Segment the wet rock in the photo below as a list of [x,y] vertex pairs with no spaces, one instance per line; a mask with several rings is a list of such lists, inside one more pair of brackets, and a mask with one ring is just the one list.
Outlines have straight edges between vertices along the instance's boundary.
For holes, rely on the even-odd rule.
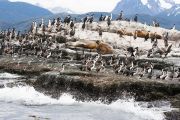
[[5,87],[4,84],[0,84],[0,88],[4,88]]
[[180,108],[180,92],[178,95],[174,96],[171,100],[171,104],[173,107],[174,108]]
[[51,96],[55,98],[59,98],[62,93],[65,92],[69,92],[73,95],[74,95],[76,99],[84,101],[85,100],[101,100],[104,102],[111,102],[120,98],[124,97],[124,92],[128,93],[130,97],[131,96],[134,96],[135,100],[140,101],[150,101],[168,99],[180,93],[180,84],[170,84],[153,81],[139,81],[135,80],[135,78],[128,79],[127,77],[119,76],[114,77],[108,76],[97,76],[99,75],[94,76],[91,74],[87,75],[79,73],[77,76],[77,74],[71,75],[55,73],[48,73],[42,75],[35,81],[33,85],[35,88],[37,90]]
[[34,63],[30,65],[29,65],[28,61],[22,61],[18,66],[18,61],[12,61],[14,62],[10,61],[13,59],[5,59],[5,61],[0,61],[0,70],[6,72],[18,74],[23,75],[27,75],[31,76],[31,75],[35,76],[36,75],[40,75],[42,73],[50,71],[51,69],[45,66],[41,66],[40,64],[42,63]]
[[168,112],[164,113],[166,117],[165,119],[168,120],[180,120],[180,112],[178,111],[171,111],[173,112]]

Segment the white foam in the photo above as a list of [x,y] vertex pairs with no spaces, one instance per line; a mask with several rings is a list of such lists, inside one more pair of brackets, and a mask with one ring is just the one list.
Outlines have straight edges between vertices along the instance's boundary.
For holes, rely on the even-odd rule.
[[70,95],[63,94],[59,100],[53,99],[49,97],[44,95],[44,94],[37,92],[33,87],[25,86],[21,87],[23,86],[19,87],[15,87],[11,88],[5,87],[7,88],[0,89],[0,99],[1,101],[12,102],[19,102],[23,104],[30,105],[36,105],[53,104],[73,104],[75,102]]
[[132,99],[128,99],[130,100],[118,100],[114,102],[109,105],[104,104],[99,101],[93,102],[84,102],[81,104],[86,105],[97,106],[101,107],[100,106],[112,109],[113,110],[126,112],[124,113],[134,114],[132,115],[137,116],[142,119],[149,120],[163,120],[165,116],[164,116],[163,112],[167,111],[171,111],[172,109],[171,107],[170,109],[170,104],[167,105],[167,103],[165,106],[161,106],[160,108],[155,107],[149,108],[148,109],[146,103],[141,103],[141,104],[138,102],[136,102]]
[[6,72],[4,73],[0,73],[0,79],[13,79],[21,77],[20,75],[7,73]]
[[[163,111],[165,109],[159,108],[147,108],[140,106],[138,102],[136,102],[132,99],[128,101],[126,100],[127,101],[123,100],[119,100],[111,104],[110,107],[112,107],[114,109],[120,109],[126,112],[131,113],[135,115],[140,117],[141,118],[149,120],[149,119],[156,120],[162,120],[164,118]],[[170,110],[170,108],[168,105],[166,109],[169,110]]]
[[25,86],[21,87],[15,87],[11,88],[5,87],[7,88],[0,89],[0,101],[6,102],[10,102],[19,103],[27,105],[54,105],[52,104],[59,105],[75,105],[92,106],[105,108],[117,111],[129,113],[139,117],[139,118],[151,120],[161,120],[164,118],[163,113],[163,111],[170,111],[171,109],[169,105],[164,107],[163,109],[161,108],[150,108],[144,107],[137,102],[136,103],[133,99],[129,100],[119,100],[108,105],[104,104],[99,101],[95,102],[79,102],[74,99],[73,98],[72,96],[68,94],[64,94],[58,99],[54,99],[36,91],[33,87],[28,86]]

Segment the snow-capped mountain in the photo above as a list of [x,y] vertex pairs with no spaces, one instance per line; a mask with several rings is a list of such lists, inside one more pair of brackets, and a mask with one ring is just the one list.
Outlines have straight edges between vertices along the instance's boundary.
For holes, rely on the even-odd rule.
[[113,11],[113,13],[118,13],[122,10],[127,14],[133,14],[137,13],[141,14],[145,14],[152,15],[150,16],[156,15],[171,8],[176,5],[176,4],[175,0],[121,0],[117,5]]
[[162,9],[161,4],[159,0],[148,0],[146,4],[145,5],[150,9],[153,14],[157,14],[163,11],[163,7]]
[[[174,0],[143,0],[141,1],[145,4],[143,5],[147,5],[149,9],[154,8],[158,9],[156,8],[157,6],[160,10],[164,10],[169,9],[176,4]],[[158,10],[157,12],[159,12]]]
[[167,16],[180,16],[180,5],[176,5],[166,11],[168,13]]
[[177,28],[180,28],[180,4],[179,0],[120,0],[120,1],[116,6],[112,12],[115,14],[119,14],[122,9],[126,18],[130,18],[131,19],[136,14],[138,14],[139,18],[138,16],[140,22],[145,22],[151,25],[153,20],[157,20],[160,24],[162,27],[171,28],[175,23]]
[[176,4],[178,5],[175,5],[171,8],[162,12],[163,13],[161,13],[157,15],[165,18],[170,19],[174,21],[176,21],[180,23],[180,4]]
[[140,1],[142,0],[121,0],[116,6],[112,12],[115,14],[119,14],[121,10],[123,10],[125,14],[129,15],[138,13],[139,14],[150,14],[151,12],[146,5],[145,5]]

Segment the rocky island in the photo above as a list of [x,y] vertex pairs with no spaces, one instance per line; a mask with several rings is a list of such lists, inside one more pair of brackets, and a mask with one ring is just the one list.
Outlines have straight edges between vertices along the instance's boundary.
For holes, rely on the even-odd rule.
[[[43,18],[41,23],[34,22],[28,32],[20,34],[20,32],[16,32],[15,29],[1,32],[0,37],[1,48],[0,69],[2,72],[17,73],[26,77],[21,81],[17,81],[7,85],[10,86],[14,86],[20,84],[24,84],[32,86],[38,91],[51,97],[57,99],[64,93],[70,93],[77,101],[96,101],[100,100],[104,103],[108,104],[119,99],[124,99],[133,98],[137,101],[155,102],[158,101],[169,101],[174,111],[165,113],[167,120],[178,120],[180,117],[180,74],[180,46],[179,42],[180,38],[180,31],[173,29],[170,30],[155,26],[151,26],[137,22],[131,21],[111,21],[110,16],[105,20],[98,22],[91,21],[91,16],[87,21],[84,17],[83,22],[76,22],[70,18],[72,16],[67,16],[63,22],[58,18],[51,21],[46,25]],[[155,104],[149,104],[148,107],[151,107]],[[2,88],[6,86],[1,85]]]

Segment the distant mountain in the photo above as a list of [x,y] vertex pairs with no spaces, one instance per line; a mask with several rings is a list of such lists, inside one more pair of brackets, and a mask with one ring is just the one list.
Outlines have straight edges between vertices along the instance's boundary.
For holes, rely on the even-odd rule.
[[26,20],[37,17],[48,16],[46,15],[51,15],[53,14],[49,11],[43,8],[32,5],[27,3],[21,2],[10,2],[7,0],[0,0],[0,19],[1,23],[9,23],[13,24],[13,23],[21,21]]
[[160,7],[164,10],[170,9],[172,6],[176,5],[175,0],[157,0],[157,1],[160,5]]
[[136,13],[138,14],[139,21],[144,23],[145,22],[151,25],[153,20],[157,20],[161,25],[162,26],[166,28],[170,28],[174,25],[172,24],[176,24],[176,28],[180,29],[180,4],[176,4],[174,0],[121,0],[116,6],[113,10],[112,13],[117,14],[119,14],[122,9],[124,12],[124,16],[127,18],[133,18]]
[[[138,14],[138,21],[148,24],[152,25],[152,21],[155,20],[160,23],[160,26],[166,28],[172,28],[173,24],[176,24],[176,28],[180,31],[180,5],[174,4],[176,3],[172,0],[148,0],[145,2],[141,2],[145,0],[121,0],[117,5],[113,11],[113,20],[116,19],[120,11],[123,10],[126,18],[132,19],[137,12]],[[81,21],[82,18],[86,16],[86,14],[90,14],[88,15],[94,14],[94,20],[97,22],[101,14],[105,15],[109,15],[112,13],[102,12],[93,12],[82,14],[77,14],[71,13],[70,9],[66,9],[63,13],[64,8],[54,8],[54,11],[56,11],[60,14],[52,14],[52,13],[48,11],[48,14],[42,15],[39,15],[39,17],[33,17],[36,15],[32,15],[32,17],[26,17],[28,19],[24,19],[25,18],[23,15],[23,19],[19,14],[20,12],[18,13],[14,10],[8,13],[2,15],[5,17],[8,17],[8,20],[4,21],[2,19],[3,17],[0,17],[0,29],[3,28],[14,27],[18,29],[19,30],[24,30],[29,28],[32,23],[32,21],[35,21],[40,22],[43,15],[43,17],[46,23],[48,23],[48,20],[51,19],[59,17],[63,18],[69,14],[74,18],[76,17],[77,22]],[[17,22],[13,22],[15,21],[13,17],[17,17],[18,15],[18,19]],[[32,8],[27,9],[30,11],[35,10]],[[1,6],[2,1],[6,1],[4,0],[0,0],[0,6]],[[3,13],[0,8],[0,15]],[[20,8],[22,9],[26,11],[28,11],[24,8]],[[25,11],[20,14],[25,14]],[[165,5],[164,8],[160,6]],[[10,23],[12,24],[7,24]]]
[[150,16],[156,15],[166,10],[171,8],[176,5],[174,1],[175,0],[144,0],[146,1],[142,0],[121,0],[113,10],[112,12],[118,14],[122,9],[125,13],[125,14],[129,15],[130,13],[130,15],[138,13],[139,14],[143,14],[152,15]]
[[171,8],[162,12],[163,13],[161,13],[157,15],[165,18],[170,19],[173,21],[178,21],[180,24],[180,4],[176,5],[175,5]]
[[145,4],[153,14],[154,15],[158,14],[164,10],[161,6],[161,4],[159,0],[148,0],[146,4]]
[[[105,12],[90,12],[88,13],[81,14],[77,14],[61,13],[57,14],[43,17],[44,19],[44,21],[47,25],[48,23],[49,18],[51,20],[54,18],[61,17],[61,19],[64,19],[67,15],[71,15],[73,17],[71,18],[76,18],[76,22],[81,22],[81,19],[85,17],[87,14],[92,15],[90,14],[94,14],[94,21],[98,21],[101,14],[105,15],[109,15],[110,17],[111,13]],[[32,23],[32,21],[37,21],[35,22],[40,23],[41,21],[41,17],[39,18],[35,18],[23,21],[21,21],[12,25],[11,23],[11,28],[14,27],[17,29],[22,31],[27,29],[31,27],[30,26]],[[113,14],[113,19],[117,18],[117,15],[115,14]]]
[[0,21],[0,29],[3,28],[8,28],[12,26],[12,24],[2,21]]
[[[152,16],[145,14],[139,14],[138,17],[138,21],[140,21],[142,23],[146,23],[148,25],[152,25],[152,22],[155,18],[159,23],[160,21],[160,26],[166,28],[170,28],[172,27],[174,23],[176,24],[176,28],[180,30],[180,22],[178,25],[178,22],[172,22],[171,20],[167,19],[165,18],[167,17],[156,16]],[[86,14],[90,14],[88,15],[94,14],[94,20],[97,21],[98,21],[101,14],[105,15],[109,15],[112,13],[102,12],[89,12],[91,13],[79,14],[70,14],[72,17],[73,18],[77,17],[76,18],[77,22],[80,22],[82,18],[86,16]],[[12,25],[12,27],[14,27],[18,29],[19,30],[24,30],[30,28],[30,26],[32,23],[32,21],[36,21],[40,23],[41,22],[41,18],[36,18],[38,19],[33,19],[25,21],[20,22]],[[52,20],[53,18],[62,17],[60,18],[64,19],[64,17],[68,15],[68,13],[60,13],[58,14],[44,17],[45,23],[48,24],[48,20],[50,19]],[[125,15],[127,16],[125,17],[130,19],[134,17],[134,15]],[[113,20],[115,20],[117,18],[118,14],[113,14]]]
[[121,0],[116,6],[113,10],[112,13],[117,14],[119,14],[121,10],[123,10],[125,14],[130,15],[135,14],[139,13],[137,14],[151,14],[151,12],[148,7],[141,2],[141,0]]

